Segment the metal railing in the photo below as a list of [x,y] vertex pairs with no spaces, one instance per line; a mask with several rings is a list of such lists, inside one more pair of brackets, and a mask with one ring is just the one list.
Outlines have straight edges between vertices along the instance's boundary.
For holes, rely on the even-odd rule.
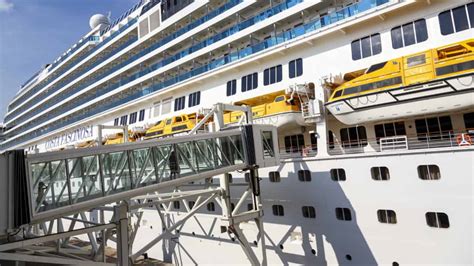
[[[205,22],[219,15],[242,2],[244,0],[232,0],[215,10],[175,32],[161,40],[146,48],[102,74],[102,75],[93,79],[85,85],[79,86],[80,90],[93,83],[136,60],[146,55],[160,47],[183,35],[185,33],[195,28]],[[99,64],[110,58],[136,41],[139,37],[135,37],[127,41],[125,45],[120,45],[120,47],[115,49],[91,64],[83,70],[55,85],[46,93],[40,97],[35,97],[35,101],[28,102],[28,106],[23,106],[23,109],[30,107],[53,93],[74,79],[85,73]],[[108,37],[102,42],[92,49],[76,59],[76,63],[80,61],[92,54],[110,41],[117,35],[134,25],[137,20],[136,18],[130,21],[125,25]],[[7,122],[19,115],[19,109],[5,117],[5,121]],[[38,91],[51,83],[55,79],[53,79],[41,86],[35,87],[33,93],[27,92],[30,95]],[[72,64],[72,65],[54,74],[57,76],[61,75],[77,64]],[[11,109],[19,105],[17,104],[11,104]],[[68,92],[68,96],[75,92]]]
[[377,139],[366,139],[357,141],[353,141],[341,143],[339,142],[331,143],[328,152],[331,155],[367,153],[394,151],[430,149],[451,147],[456,148],[462,148],[469,145],[458,144],[460,137],[464,134],[474,137],[474,134],[464,131],[458,132],[449,131],[445,132],[430,134],[404,135]]

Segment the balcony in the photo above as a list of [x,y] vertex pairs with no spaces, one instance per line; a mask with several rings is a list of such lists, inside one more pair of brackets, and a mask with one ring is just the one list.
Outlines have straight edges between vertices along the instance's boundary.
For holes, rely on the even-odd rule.
[[[267,49],[321,29],[330,26],[361,13],[385,4],[390,0],[363,0],[358,3],[337,11],[333,13],[313,20],[307,23],[284,32],[251,46],[240,49],[230,54],[217,59],[207,64],[176,76],[162,82],[156,83],[148,87],[125,94],[121,97],[117,96],[113,98],[109,98],[101,102],[95,103],[96,107],[81,111],[76,115],[72,115],[68,118],[64,118],[60,121],[56,122],[45,127],[9,141],[0,145],[0,150],[4,150],[26,141],[43,135],[63,127],[112,109],[174,85],[228,64],[248,57],[263,51]],[[152,69],[148,69],[136,74],[134,79],[150,73]],[[288,4],[297,2],[297,0],[292,0],[285,3]],[[21,132],[15,132],[12,137]],[[273,8],[282,8],[280,5]]]

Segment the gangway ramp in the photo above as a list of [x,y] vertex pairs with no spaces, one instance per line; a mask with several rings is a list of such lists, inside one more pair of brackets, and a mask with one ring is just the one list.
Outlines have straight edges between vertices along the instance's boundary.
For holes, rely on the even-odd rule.
[[247,169],[253,165],[268,166],[278,164],[276,129],[270,126],[258,125],[248,125],[236,129],[217,132],[138,142],[38,154],[28,155],[26,159],[29,187],[32,221],[46,220],[59,217],[146,194],[169,187],[175,187],[199,180],[239,170]]

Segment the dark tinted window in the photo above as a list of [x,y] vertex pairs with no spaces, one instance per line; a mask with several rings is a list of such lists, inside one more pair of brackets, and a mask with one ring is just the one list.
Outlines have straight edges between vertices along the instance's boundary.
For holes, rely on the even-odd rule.
[[468,29],[469,27],[466,11],[466,7],[465,6],[461,6],[452,10],[453,14],[455,28],[456,32],[462,31]]
[[289,62],[289,77],[292,78],[300,76],[303,74],[303,69],[302,60],[300,57],[299,59],[293,60]]
[[425,215],[426,221],[428,226],[432,227],[441,228],[449,228],[450,226],[448,215],[446,213],[436,212],[427,212]]
[[414,23],[416,31],[416,38],[417,42],[422,42],[427,40],[428,38],[428,34],[427,30],[426,21],[423,19],[419,20],[418,20]]
[[301,134],[297,135],[287,136],[286,135],[284,139],[285,143],[285,149],[287,153],[292,152],[301,152],[305,145],[304,138],[305,137]]
[[228,81],[227,84],[227,93],[226,91],[227,96],[235,95],[236,93],[236,80],[234,79],[235,80]]
[[352,57],[353,60],[356,60],[378,54],[380,53],[382,49],[381,45],[380,34],[377,33],[370,36],[365,37],[358,40],[356,40],[351,43]]
[[416,43],[415,38],[414,26],[413,23],[409,23],[402,26],[404,41],[404,46],[408,46]]
[[383,62],[381,63],[380,63],[370,66],[368,70],[366,72],[367,74],[383,68],[386,64],[388,62]]
[[463,115],[465,127],[468,130],[474,130],[474,112],[470,112],[472,113],[467,113]]
[[445,11],[439,14],[438,18],[439,20],[440,28],[442,35],[446,35],[450,34],[454,32],[454,28],[453,28],[451,12],[450,10],[446,11]]
[[396,49],[403,47],[403,44],[401,27],[396,27],[391,30],[392,46],[395,50]]

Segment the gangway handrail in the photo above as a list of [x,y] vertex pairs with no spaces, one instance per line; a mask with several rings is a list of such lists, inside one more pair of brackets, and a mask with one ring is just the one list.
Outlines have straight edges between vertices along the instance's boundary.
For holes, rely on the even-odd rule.
[[[30,205],[31,221],[36,222],[57,218],[158,191],[186,184],[195,181],[235,171],[248,169],[257,165],[264,167],[279,164],[279,154],[274,152],[278,147],[275,127],[267,125],[248,125],[238,128],[214,132],[168,138],[101,146],[28,155],[26,159],[28,178],[28,188],[30,196]],[[273,147],[269,147],[269,141],[273,141]],[[77,190],[74,184],[80,184]],[[267,140],[269,131],[272,135]]]

